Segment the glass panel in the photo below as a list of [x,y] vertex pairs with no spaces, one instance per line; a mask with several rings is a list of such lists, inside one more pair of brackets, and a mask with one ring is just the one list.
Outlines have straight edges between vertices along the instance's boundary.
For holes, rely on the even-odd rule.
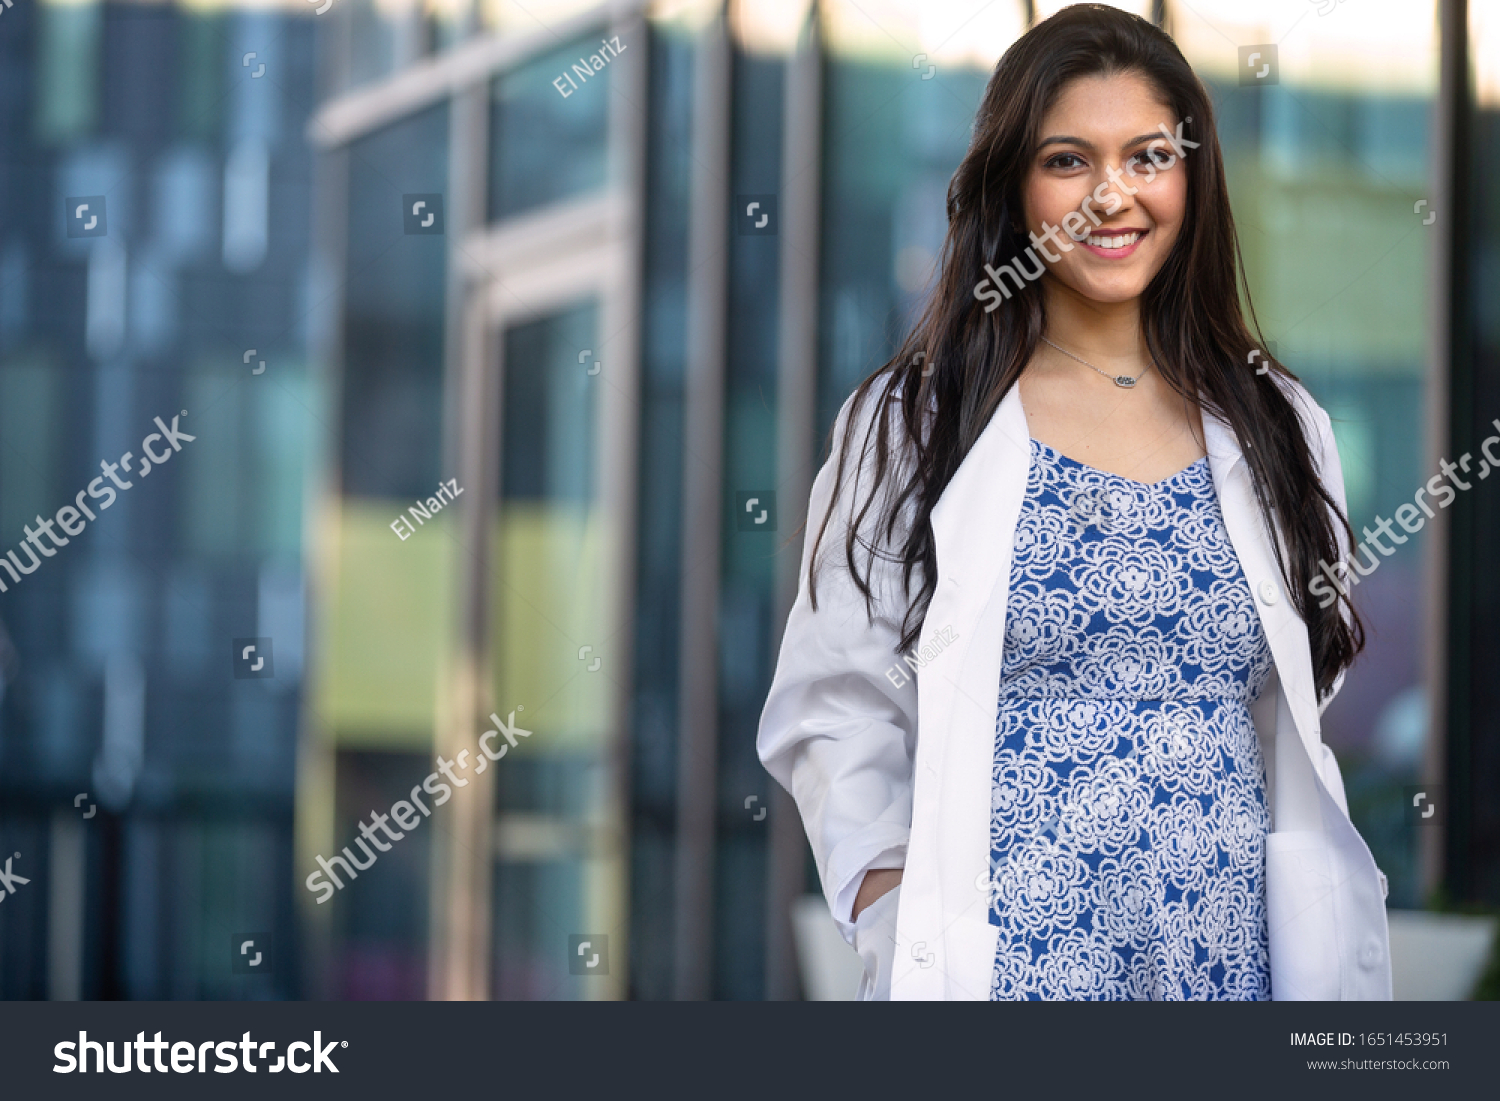
[[928,81],[975,67],[988,73],[1011,42],[1024,30],[1024,11],[1033,5],[1015,0],[992,0],[977,4],[970,0],[819,0],[825,40],[831,52],[840,58],[880,61],[910,78],[914,70],[928,73],[921,78]]
[[952,65],[938,70],[931,81],[913,83],[908,66],[833,56],[827,64],[825,82],[823,238],[817,440],[821,448],[840,405],[853,389],[895,352],[895,343],[915,320],[915,310],[933,272],[947,227],[945,199],[948,182],[967,148],[971,124],[989,74],[983,70]]
[[[491,85],[489,217],[493,221],[604,186],[606,175],[608,88],[614,51],[612,37],[607,45],[600,37],[590,36],[529,62],[495,79]],[[632,44],[620,41],[625,50]],[[645,49],[643,41],[634,48]]]
[[407,217],[406,196],[442,195],[446,190],[448,119],[444,103],[353,143],[348,151],[349,177],[348,253],[346,267],[341,475],[347,495],[426,499],[439,479],[445,292],[446,235],[419,231],[432,210],[430,200],[415,219]]
[[[328,525],[326,549],[334,563],[330,584],[320,593],[323,631],[320,675],[316,683],[320,720],[334,726],[343,745],[413,748],[428,746],[434,711],[438,664],[453,608],[453,511],[446,509],[424,521],[401,508],[415,504],[414,500],[383,502],[344,501],[336,524]],[[390,525],[404,517],[416,530],[393,530]]]
[[[346,884],[340,902],[331,912],[337,949],[333,959],[333,998],[371,1000],[419,999],[426,998],[427,906],[431,830],[419,828],[404,835],[400,844],[387,844],[390,851],[379,855],[376,865]],[[407,797],[414,779],[433,767],[429,754],[343,751],[337,757],[335,835],[340,845],[360,836],[359,827],[375,807],[386,808]],[[354,859],[362,858],[361,850],[353,849]]]
[[593,494],[594,438],[592,427],[595,398],[593,348],[597,309],[592,303],[507,329],[505,337],[503,424],[502,501],[511,506],[533,501],[539,507],[560,507],[577,512],[592,503]]
[[[335,725],[343,744],[424,749],[430,736],[439,652],[450,609],[453,513],[429,509],[430,519],[408,511],[432,497],[443,475],[442,416],[446,271],[446,234],[423,231],[427,216],[444,217],[448,128],[447,105],[441,104],[354,142],[347,151],[349,190],[340,443],[343,494],[338,522],[327,527],[327,551],[336,565],[324,593],[328,649],[318,687],[323,719]],[[407,208],[424,203],[415,216]]]
[[35,61],[36,87],[36,135],[44,142],[60,142],[82,138],[90,134],[97,122],[99,110],[98,93],[103,16],[103,3],[57,4],[37,5],[38,26]]
[[605,894],[612,859],[596,850],[612,772],[604,751],[611,726],[607,708],[613,640],[605,637],[599,507],[595,474],[600,373],[589,375],[598,336],[598,305],[590,300],[508,328],[503,332],[501,489],[494,538],[491,633],[497,710],[531,732],[505,759],[496,776],[499,850],[495,882],[495,998],[590,998],[603,992],[588,974],[570,974],[569,936],[620,936],[623,914],[614,910],[614,894]]
[[225,75],[222,61],[228,50],[226,18],[221,12],[187,11],[181,17],[178,45],[181,65],[177,78],[176,116],[178,132],[184,137],[209,141],[218,134],[223,110]]
[[[303,661],[302,526],[313,432],[322,431],[321,384],[307,373],[307,299],[298,280],[312,265],[307,221],[314,155],[302,135],[315,102],[315,22],[294,12],[193,12],[178,4],[6,3],[0,25],[10,109],[0,121],[0,178],[5,179],[0,275],[0,553],[22,546],[23,526],[50,517],[63,540],[34,573],[0,581],[0,828],[34,883],[9,899],[0,918],[0,998],[287,998],[308,990],[299,966],[291,853]],[[250,272],[227,269],[221,249],[224,183],[239,137],[258,138],[279,213]],[[287,951],[271,974],[231,972],[229,935],[243,929],[267,934]],[[255,36],[270,78],[252,79],[231,44]],[[155,418],[180,432],[173,448],[153,433]],[[243,659],[252,638],[259,666]]]
[[348,21],[351,44],[347,73],[348,86],[352,87],[378,80],[388,75],[396,65],[397,43],[401,24],[409,21],[410,15],[404,4],[399,11],[382,10],[384,6],[370,0],[345,0],[344,18]]
[[64,382],[55,366],[40,360],[27,360],[18,356],[5,361],[0,374],[0,438],[7,446],[0,453],[0,531],[8,535],[34,523],[33,517],[56,509],[51,503],[58,495],[58,427],[62,422]]

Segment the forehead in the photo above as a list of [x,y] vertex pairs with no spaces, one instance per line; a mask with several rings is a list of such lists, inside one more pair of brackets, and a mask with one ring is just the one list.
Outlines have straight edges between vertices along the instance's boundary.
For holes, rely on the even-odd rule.
[[1177,121],[1175,114],[1155,86],[1139,72],[1079,77],[1065,85],[1042,119],[1040,134],[1043,139],[1051,135],[1068,134],[1092,141],[1096,139],[1125,141],[1139,134],[1155,130],[1164,122],[1171,128]]

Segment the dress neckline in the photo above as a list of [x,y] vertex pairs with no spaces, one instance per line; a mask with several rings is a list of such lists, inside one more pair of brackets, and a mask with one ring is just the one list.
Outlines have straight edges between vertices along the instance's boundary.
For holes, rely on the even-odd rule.
[[1126,482],[1135,487],[1151,490],[1163,487],[1183,477],[1208,461],[1208,455],[1202,456],[1177,472],[1155,482],[1143,482],[1112,472],[1102,470],[1065,455],[1053,447],[1032,437],[1031,442],[1057,459],[1092,473]]

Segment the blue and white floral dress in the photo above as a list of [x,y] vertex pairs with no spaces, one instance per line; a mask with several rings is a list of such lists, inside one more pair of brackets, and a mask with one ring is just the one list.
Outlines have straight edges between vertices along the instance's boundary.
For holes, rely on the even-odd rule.
[[989,920],[999,929],[991,999],[1268,999],[1271,994],[1266,929],[1264,840],[1270,826],[1262,759],[1249,708],[1269,675],[1273,660],[1249,588],[1225,529],[1206,458],[1150,486],[1089,467],[1033,440],[1029,482],[1014,541],[993,770]]

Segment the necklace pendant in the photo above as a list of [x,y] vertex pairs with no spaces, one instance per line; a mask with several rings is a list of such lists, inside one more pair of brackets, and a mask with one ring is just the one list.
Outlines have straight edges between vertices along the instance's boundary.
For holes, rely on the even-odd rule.
[[1116,385],[1122,388],[1131,388],[1135,386],[1139,377],[1132,377],[1121,375],[1113,378]]

